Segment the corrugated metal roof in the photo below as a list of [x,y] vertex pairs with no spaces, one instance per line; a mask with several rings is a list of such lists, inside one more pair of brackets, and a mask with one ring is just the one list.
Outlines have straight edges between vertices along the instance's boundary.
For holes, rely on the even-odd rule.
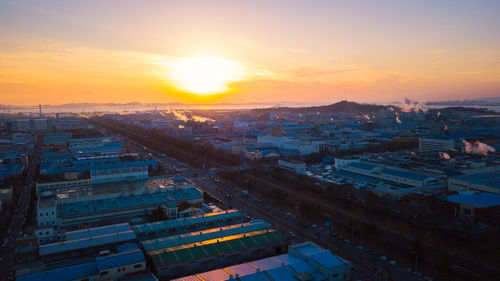
[[283,238],[279,232],[272,230],[274,231],[259,231],[227,237],[223,237],[219,239],[214,239],[198,243],[183,245],[175,247],[150,251],[147,254],[151,256],[156,268],[159,268],[206,257],[239,250],[249,249],[261,246],[272,244],[279,241],[283,241]]
[[101,257],[96,258],[96,263],[98,271],[110,268],[118,267],[127,264],[132,264],[141,262],[145,262],[145,258],[143,252],[139,249],[128,251],[122,253]]
[[232,220],[242,218],[242,214],[236,210],[229,210],[221,212],[211,213],[203,215],[162,221],[150,223],[135,225],[131,227],[138,236],[144,235],[153,232],[158,232],[162,231],[166,233],[172,230],[175,230],[181,228],[186,228],[190,227],[194,225],[199,225],[206,224],[214,222],[220,222]]
[[355,168],[366,170],[371,170],[377,167],[377,166],[372,164],[360,162],[353,162],[346,165]]
[[142,242],[143,248],[147,251],[172,247],[192,243],[223,237],[265,229],[269,229],[272,227],[268,223],[262,220],[254,220],[247,223],[227,226],[218,228],[214,228],[201,231],[172,236],[144,241]]
[[309,256],[312,260],[316,262],[326,268],[330,268],[338,266],[345,264],[345,262],[335,255],[328,251],[324,251],[316,253],[315,253]]
[[404,171],[387,168],[385,169],[384,169],[379,173],[405,178],[407,178],[412,180],[423,181],[430,177],[429,176],[421,174],[414,173],[409,171]]
[[122,232],[131,230],[130,224],[126,223],[122,223],[120,224],[116,224],[99,227],[90,228],[72,231],[66,232],[64,236],[66,240],[73,240],[82,238],[107,234],[119,232]]
[[158,205],[167,201],[172,200],[181,201],[202,198],[202,193],[198,189],[194,188],[175,190],[170,190],[162,192],[148,193],[146,192],[139,195],[133,194],[126,195],[109,198],[79,202],[64,203],[58,204],[57,209],[58,216],[64,218],[64,217],[83,216],[99,212],[104,212],[135,208],[152,205]]
[[136,236],[132,230],[128,230],[128,231],[112,233],[101,235],[88,237],[72,240],[53,243],[42,245],[39,248],[39,255],[42,256],[59,253],[62,252],[71,251],[103,245],[135,240]]
[[[200,280],[209,281],[234,280],[268,281],[270,280],[279,281],[298,280],[297,274],[306,274],[314,280],[327,280],[327,276],[319,272],[311,263],[318,263],[328,268],[342,265],[346,263],[330,252],[320,247],[313,244],[306,244],[302,246],[295,247],[291,253],[244,263],[190,276],[175,279],[174,281],[196,281]],[[294,252],[298,252],[298,256],[291,254]],[[308,256],[304,257],[305,253]]]
[[500,205],[500,195],[491,193],[483,192],[479,192],[481,193],[476,193],[472,194],[466,193],[447,196],[446,195],[445,200],[459,204],[469,204],[475,207],[491,207]]
[[77,280],[85,278],[93,275],[97,268],[95,262],[90,262],[92,263],[87,263],[56,269],[27,275],[16,277],[16,280],[21,281],[58,281]]

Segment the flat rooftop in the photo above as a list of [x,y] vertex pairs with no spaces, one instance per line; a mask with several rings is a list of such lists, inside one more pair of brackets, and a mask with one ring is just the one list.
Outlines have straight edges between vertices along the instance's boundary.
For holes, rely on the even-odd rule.
[[231,266],[180,278],[172,280],[175,281],[212,281],[235,280],[269,281],[294,280],[327,280],[326,274],[319,271],[317,268],[323,268],[328,269],[347,265],[347,262],[328,251],[317,246],[310,246],[307,242],[303,244],[293,245],[298,247],[286,254],[276,256]]
[[61,189],[57,189],[57,199],[81,198],[87,196],[92,196],[116,193],[139,191],[144,191],[160,189],[165,189],[192,184],[193,183],[183,177],[165,177],[161,176],[142,180],[114,182],[99,184],[92,184]]
[[242,214],[237,210],[228,210],[226,211],[209,213],[202,215],[161,221],[150,223],[140,224],[132,226],[133,230],[138,236],[142,236],[147,235],[151,233],[162,233],[166,234],[171,233],[175,231],[180,231],[180,229],[190,229],[197,225],[207,225],[212,223],[232,221],[243,220]]
[[125,194],[115,197],[98,199],[94,199],[86,201],[70,202],[57,202],[57,212],[59,217],[73,217],[84,216],[96,213],[104,213],[112,211],[125,210],[131,210],[148,206],[152,206],[170,202],[201,199],[203,195],[201,191],[193,187],[194,188],[182,189],[170,189],[163,192],[145,193],[136,195],[132,194]]
[[484,192],[473,193],[467,192],[465,193],[458,194],[446,196],[444,199],[447,201],[459,204],[468,204],[473,206],[477,208],[485,207],[489,207],[500,206],[500,194],[495,194]]
[[480,185],[484,185],[494,187],[498,189],[500,189],[500,172],[495,173],[492,172],[488,173],[474,174],[468,175],[458,176],[451,179],[455,179],[464,181],[468,182],[472,184]]
[[260,230],[271,229],[271,225],[262,220],[254,220],[246,223],[214,228],[178,235],[169,236],[167,237],[143,241],[142,244],[145,251],[151,251],[193,243],[235,235]]
[[260,230],[247,233],[228,236],[216,239],[206,240],[201,242],[182,245],[148,252],[148,254],[151,258],[157,269],[175,264],[187,262],[230,252],[245,250],[272,244],[284,240],[282,236],[278,231],[272,230]]

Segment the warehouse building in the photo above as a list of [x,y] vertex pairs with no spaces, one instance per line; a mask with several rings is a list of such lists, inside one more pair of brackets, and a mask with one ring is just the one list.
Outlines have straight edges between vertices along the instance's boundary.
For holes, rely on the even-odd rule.
[[37,206],[37,223],[38,227],[52,226],[56,228],[66,227],[77,227],[83,225],[90,225],[127,221],[131,218],[147,215],[159,207],[163,208],[165,212],[173,217],[177,217],[177,207],[184,202],[191,206],[201,206],[203,199],[202,192],[198,190],[192,182],[182,177],[156,177],[143,180],[118,182],[102,184],[94,184],[41,193]]
[[70,280],[86,280],[90,281],[95,280],[129,280],[126,277],[146,271],[146,261],[143,252],[136,246],[121,247],[117,253],[96,257],[91,261],[63,266],[54,268],[47,268],[43,271],[24,274],[22,270],[18,273],[16,280],[21,281],[47,281]]
[[244,216],[238,210],[225,210],[227,211],[209,213],[202,215],[188,217],[148,223],[135,225],[132,227],[139,240],[144,240],[173,235],[177,235],[194,231],[217,227],[239,223],[244,223]]
[[163,248],[160,243],[156,247],[159,249],[147,251],[147,255],[151,262],[159,278],[169,278],[192,272],[196,272],[207,268],[211,268],[222,265],[226,265],[262,257],[274,255],[283,252],[286,244],[283,237],[278,231],[266,229],[220,237],[216,239],[210,239],[201,241],[194,243],[181,244],[177,246]]
[[176,279],[173,281],[212,281],[235,280],[269,281],[278,280],[294,280],[298,281],[307,280],[323,281],[330,280],[340,281],[349,280],[352,267],[350,263],[326,250],[310,242],[288,246],[288,254],[285,254],[263,259],[248,262],[210,271]]

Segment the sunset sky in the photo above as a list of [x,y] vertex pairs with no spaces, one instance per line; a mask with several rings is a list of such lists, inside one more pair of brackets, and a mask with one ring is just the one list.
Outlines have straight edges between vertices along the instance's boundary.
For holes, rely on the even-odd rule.
[[24,105],[81,102],[181,102],[196,103],[297,102],[330,103],[345,99],[363,102],[381,102],[402,101],[405,97],[422,101],[461,99],[500,96],[500,1],[290,1],[100,1],[0,1],[0,104]]

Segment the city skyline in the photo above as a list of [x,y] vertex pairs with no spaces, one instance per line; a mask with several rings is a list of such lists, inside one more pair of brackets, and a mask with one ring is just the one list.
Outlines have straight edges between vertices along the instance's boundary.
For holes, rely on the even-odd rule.
[[443,1],[432,3],[401,3],[396,1],[368,2],[309,2],[289,1],[236,3],[229,1],[201,2],[119,2],[104,2],[66,3],[0,2],[0,29],[3,35],[0,39],[0,86],[1,104],[20,105],[80,103],[85,102],[108,103],[140,102],[145,103],[277,103],[281,102],[323,104],[344,100],[385,103],[404,100],[433,101],[471,99],[500,96],[500,58],[499,3],[494,1],[467,2]]

